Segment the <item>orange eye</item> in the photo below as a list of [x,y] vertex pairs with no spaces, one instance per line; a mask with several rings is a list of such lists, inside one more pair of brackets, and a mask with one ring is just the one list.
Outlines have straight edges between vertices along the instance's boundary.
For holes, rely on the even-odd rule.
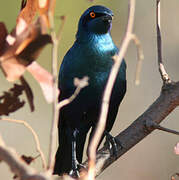
[[94,12],[90,12],[90,16],[91,18],[95,18],[96,14]]

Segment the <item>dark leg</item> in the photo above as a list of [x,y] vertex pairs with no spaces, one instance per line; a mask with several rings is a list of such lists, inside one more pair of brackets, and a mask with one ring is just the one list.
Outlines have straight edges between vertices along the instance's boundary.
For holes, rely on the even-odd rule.
[[122,147],[122,146],[120,142],[116,141],[115,137],[114,137],[107,131],[104,132],[104,133],[106,137],[105,147],[106,146],[107,146],[111,152],[111,153],[116,159],[118,156],[118,150],[123,148]]
[[72,169],[69,174],[72,176],[73,176],[79,177],[78,166],[77,168],[78,162],[76,156],[76,136],[78,132],[77,130],[74,130],[72,136]]
[[79,170],[82,168],[86,168],[78,162],[77,158],[76,154],[77,156],[77,150],[76,145],[77,139],[77,135],[79,132],[76,128],[72,133],[72,169],[69,174],[71,176],[77,178],[75,177],[80,177],[80,175]]

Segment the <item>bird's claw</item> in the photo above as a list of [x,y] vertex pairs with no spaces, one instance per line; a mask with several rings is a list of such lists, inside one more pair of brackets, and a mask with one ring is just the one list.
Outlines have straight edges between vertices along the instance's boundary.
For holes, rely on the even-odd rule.
[[118,154],[119,149],[122,149],[123,148],[120,142],[115,139],[116,138],[112,136],[109,132],[105,132],[106,139],[105,146],[107,146],[110,151],[111,154],[113,154],[111,155],[115,157],[116,160],[118,156]]
[[69,173],[70,176],[75,178],[79,178],[80,176],[80,174],[78,168],[76,169],[72,169]]
[[78,162],[77,160],[76,162],[76,166],[73,168],[72,169],[69,173],[70,176],[75,178],[79,178],[80,176],[80,172],[83,168],[84,169],[86,170],[86,167]]

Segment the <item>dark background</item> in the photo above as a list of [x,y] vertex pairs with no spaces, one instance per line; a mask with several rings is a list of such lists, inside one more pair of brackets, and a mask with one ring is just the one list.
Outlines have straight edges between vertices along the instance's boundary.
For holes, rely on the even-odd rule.
[[[136,55],[136,47],[132,44],[130,45],[125,58],[127,62],[127,67],[128,90],[123,102],[121,105],[117,119],[111,134],[115,135],[125,128],[147,109],[150,104],[159,96],[162,83],[158,71],[157,62],[155,18],[155,1],[142,0],[138,0],[136,4],[136,11],[134,31],[141,41],[143,48],[145,57],[141,74],[141,82],[140,86],[135,86],[134,82],[134,78],[137,60]],[[175,144],[179,141],[179,137],[156,130],[132,149],[106,170],[97,178],[105,180],[113,179],[154,180],[158,180],[169,179],[172,174],[179,171],[179,157],[175,155],[173,149]],[[74,40],[78,21],[82,13],[90,6],[96,4],[104,5],[113,10],[115,17],[113,22],[112,35],[116,44],[119,45],[124,34],[127,21],[128,2],[125,0],[97,0],[92,3],[86,0],[57,0],[55,16],[67,15],[68,17],[62,36],[63,36],[59,47],[59,66],[64,55],[71,46]],[[179,2],[176,0],[169,1],[163,0],[161,6],[162,18],[161,22],[162,26],[163,56],[165,65],[170,76],[173,80],[178,80],[179,74],[179,54],[178,47],[179,39],[178,12]],[[37,83],[29,73],[24,73],[34,92],[36,112],[31,113],[27,104],[22,109],[11,115],[11,118],[26,120],[36,131],[40,139],[42,148],[46,156],[48,152],[49,138],[49,133],[52,117],[52,106],[47,104]],[[37,154],[31,133],[21,125],[18,125],[6,122],[0,122],[0,133],[8,145],[15,148],[19,154],[23,154],[36,156]],[[18,14],[21,0],[12,1],[7,0],[0,3],[0,20],[6,23],[9,31],[15,26],[16,18]],[[49,44],[37,60],[42,66],[51,71],[51,48]],[[177,109],[161,123],[166,127],[179,130],[178,121],[179,113]],[[7,180],[12,178],[12,174],[10,173],[9,169],[5,163],[0,163],[0,179]],[[0,94],[13,85],[7,82],[0,71],[0,79],[1,83],[0,90]],[[42,168],[40,158],[31,165],[39,170]],[[55,21],[57,28],[60,22],[57,17]]]

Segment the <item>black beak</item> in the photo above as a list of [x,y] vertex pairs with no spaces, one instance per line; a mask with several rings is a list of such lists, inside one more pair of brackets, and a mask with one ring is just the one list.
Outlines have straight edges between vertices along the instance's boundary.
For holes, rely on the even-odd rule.
[[102,20],[105,22],[111,23],[113,18],[113,15],[109,15],[107,14],[103,16],[102,15]]

